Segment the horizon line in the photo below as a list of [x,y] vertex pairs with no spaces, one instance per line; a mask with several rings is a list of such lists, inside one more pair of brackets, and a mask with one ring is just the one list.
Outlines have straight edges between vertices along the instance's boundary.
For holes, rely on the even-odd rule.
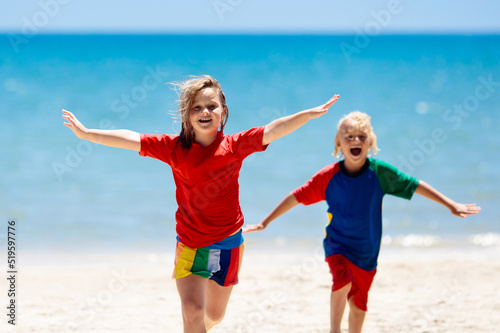
[[[166,30],[162,31],[144,30],[140,31],[126,30],[121,31],[89,30],[59,31],[47,31],[36,33],[32,33],[28,34],[21,31],[9,31],[0,29],[0,35],[19,35],[29,37],[39,36],[66,35],[70,36],[79,35],[91,35],[114,36],[126,35],[151,36],[156,35],[169,36],[228,36],[352,36],[361,35],[360,33],[341,31],[248,31],[236,31],[232,32],[224,31],[191,31],[187,30],[169,31]],[[415,31],[390,31],[377,34],[365,34],[372,38],[382,36],[500,36],[500,31],[427,31],[429,30]]]

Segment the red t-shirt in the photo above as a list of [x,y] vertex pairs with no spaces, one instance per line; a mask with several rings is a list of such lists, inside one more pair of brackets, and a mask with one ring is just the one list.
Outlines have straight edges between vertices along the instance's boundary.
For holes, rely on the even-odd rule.
[[176,231],[181,243],[193,248],[202,248],[222,240],[240,229],[244,222],[239,202],[239,186],[238,179],[243,160],[249,155],[255,152],[264,151],[268,146],[262,146],[264,127],[259,127],[231,135],[223,135],[220,131],[214,142],[205,148],[194,142],[190,149],[182,148],[178,135],[153,135],[141,134],[141,148],[139,155],[153,157],[166,163],[171,166],[176,188],[176,199],[179,207],[176,213]]

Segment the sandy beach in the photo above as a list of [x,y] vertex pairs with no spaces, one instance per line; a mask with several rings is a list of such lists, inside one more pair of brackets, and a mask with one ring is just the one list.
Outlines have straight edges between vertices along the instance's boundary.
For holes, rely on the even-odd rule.
[[[0,331],[6,332],[182,332],[179,300],[174,281],[170,278],[173,254],[75,254],[68,253],[55,255],[25,255],[18,271],[16,326],[9,325],[4,313]],[[370,295],[369,308],[364,332],[499,332],[500,295],[500,248],[450,249],[383,249],[379,261],[378,271]],[[329,312],[330,276],[319,246],[291,254],[284,250],[276,252],[260,250],[247,246],[239,284],[234,290],[224,321],[210,332],[216,333],[231,332],[329,332]],[[4,308],[6,313],[7,293],[2,291]],[[0,286],[3,291],[8,289],[4,278]],[[345,319],[343,327],[347,330],[347,323]]]

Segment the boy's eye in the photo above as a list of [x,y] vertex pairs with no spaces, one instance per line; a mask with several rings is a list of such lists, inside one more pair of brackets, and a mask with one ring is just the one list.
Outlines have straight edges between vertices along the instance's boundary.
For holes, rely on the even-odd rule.
[[347,134],[346,139],[350,141],[354,141],[357,137],[360,141],[366,141],[367,137],[366,135],[356,135],[358,136],[352,135],[348,135]]

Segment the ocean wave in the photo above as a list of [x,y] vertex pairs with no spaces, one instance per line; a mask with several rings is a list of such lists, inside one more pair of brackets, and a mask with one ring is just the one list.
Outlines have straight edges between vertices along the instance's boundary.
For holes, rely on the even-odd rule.
[[409,235],[391,236],[386,235],[382,239],[382,244],[386,246],[401,246],[406,248],[411,247],[431,247],[440,245],[442,242],[441,238],[434,235],[429,235],[425,234],[421,235],[415,234],[407,234]]
[[449,238],[426,234],[412,234],[392,236],[387,235],[382,237],[382,246],[389,246],[409,248],[424,248],[448,246],[461,246],[465,245],[477,247],[500,247],[500,234],[494,233],[482,233],[456,238]]
[[470,236],[469,242],[474,245],[478,246],[487,247],[492,247],[496,246],[500,247],[500,236],[499,234],[491,233],[480,233],[482,234],[477,234],[471,237]]

